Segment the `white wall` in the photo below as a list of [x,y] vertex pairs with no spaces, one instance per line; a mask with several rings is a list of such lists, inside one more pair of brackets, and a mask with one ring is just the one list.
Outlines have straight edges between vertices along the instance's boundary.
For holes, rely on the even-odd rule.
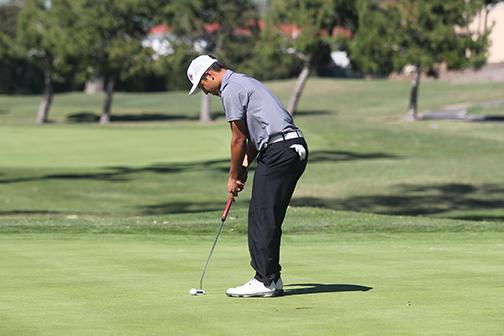
[[[487,19],[487,24],[490,28],[493,23],[494,25],[490,37],[491,45],[489,50],[489,54],[488,63],[495,63],[504,62],[504,3],[500,3],[493,7],[489,13]],[[483,31],[484,27],[484,20],[485,12],[483,9],[479,16],[478,15],[470,26],[471,31]]]

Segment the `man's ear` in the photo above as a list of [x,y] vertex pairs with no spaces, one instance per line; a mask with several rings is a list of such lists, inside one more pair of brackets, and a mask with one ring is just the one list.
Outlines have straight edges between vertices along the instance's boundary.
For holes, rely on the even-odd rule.
[[216,79],[215,72],[214,70],[210,70],[209,72],[208,70],[208,76],[211,77],[212,80],[215,80]]

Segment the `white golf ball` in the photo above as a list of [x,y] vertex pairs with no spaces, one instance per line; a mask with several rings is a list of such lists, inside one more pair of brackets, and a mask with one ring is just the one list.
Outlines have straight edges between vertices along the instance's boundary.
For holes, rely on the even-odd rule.
[[193,288],[191,288],[189,292],[191,295],[196,295],[197,291],[197,289]]

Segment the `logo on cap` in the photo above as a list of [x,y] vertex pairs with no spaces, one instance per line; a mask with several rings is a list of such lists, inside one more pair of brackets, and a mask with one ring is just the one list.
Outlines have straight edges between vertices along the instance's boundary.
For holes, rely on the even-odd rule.
[[189,74],[188,76],[191,81],[193,80],[193,74]]

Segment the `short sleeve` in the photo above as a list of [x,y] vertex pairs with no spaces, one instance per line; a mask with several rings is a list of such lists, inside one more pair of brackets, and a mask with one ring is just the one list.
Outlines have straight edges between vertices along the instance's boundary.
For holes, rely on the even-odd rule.
[[226,116],[226,120],[229,121],[242,120],[244,116],[248,106],[249,101],[249,97],[247,91],[242,87],[238,85],[228,85],[222,97],[222,102],[223,106]]

